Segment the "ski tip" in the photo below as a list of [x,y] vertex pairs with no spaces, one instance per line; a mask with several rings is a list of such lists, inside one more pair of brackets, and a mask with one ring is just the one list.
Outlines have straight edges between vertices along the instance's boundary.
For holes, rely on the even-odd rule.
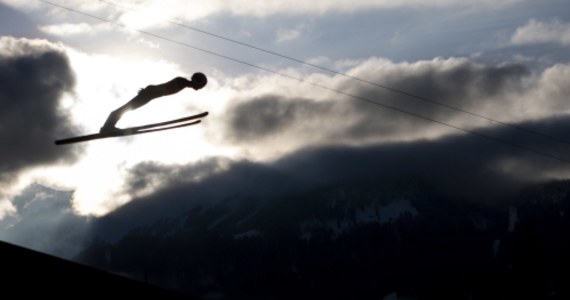
[[53,142],[55,143],[54,144],[58,146],[61,145],[69,144],[64,140],[57,140]]

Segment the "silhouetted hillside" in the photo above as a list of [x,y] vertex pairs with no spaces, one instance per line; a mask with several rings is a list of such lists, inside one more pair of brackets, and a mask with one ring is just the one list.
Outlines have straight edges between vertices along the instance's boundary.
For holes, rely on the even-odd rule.
[[84,251],[79,258],[83,262],[146,279],[152,283],[190,293],[227,299],[294,299],[303,298],[326,299],[498,299],[563,299],[568,296],[570,239],[570,221],[565,214],[570,208],[570,183],[564,182],[537,185],[524,191],[517,197],[500,205],[483,205],[447,199],[436,191],[420,184],[383,185],[377,182],[344,183],[273,201],[236,196],[211,206],[201,205],[178,217],[165,219],[132,231],[115,244],[98,243]]

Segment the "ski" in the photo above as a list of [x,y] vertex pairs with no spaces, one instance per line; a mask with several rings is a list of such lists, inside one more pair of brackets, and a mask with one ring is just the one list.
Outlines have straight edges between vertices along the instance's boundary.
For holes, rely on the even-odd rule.
[[192,121],[193,120],[202,118],[208,115],[208,111],[200,114],[168,121],[120,129],[114,131],[98,133],[75,137],[57,140],[55,142],[56,145],[61,145],[82,142],[93,140],[100,139],[133,135],[154,132],[189,126],[199,124],[202,120]]

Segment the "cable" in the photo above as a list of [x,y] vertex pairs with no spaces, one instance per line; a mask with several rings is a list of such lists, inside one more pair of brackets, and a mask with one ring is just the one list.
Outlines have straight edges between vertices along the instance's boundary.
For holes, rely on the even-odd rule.
[[[210,36],[236,44],[252,49],[308,66],[340,76],[381,88],[391,92],[396,93],[456,111],[486,120],[492,123],[508,127],[531,134],[539,136],[568,145],[570,145],[570,141],[562,138],[553,136],[530,129],[491,118],[478,113],[473,112],[438,101],[401,90],[354,76],[328,68],[307,62],[303,60],[259,47],[204,30],[168,19],[165,21],[174,25]],[[136,12],[135,10],[106,0],[98,0],[110,5],[127,11]]]
[[68,7],[45,0],[37,0],[43,3],[92,18],[124,28],[136,31],[143,34],[202,52],[248,66],[270,73],[308,84],[362,101],[395,111],[406,114],[428,121],[435,123],[476,136],[522,150],[570,164],[570,160],[551,154],[502,140],[498,138],[450,124],[445,122],[436,120],[431,118],[393,106],[381,103],[322,85],[289,75],[244,61],[227,56],[216,52],[201,48],[182,42],[178,41],[156,34],[143,30],[132,28],[114,21],[87,13]]

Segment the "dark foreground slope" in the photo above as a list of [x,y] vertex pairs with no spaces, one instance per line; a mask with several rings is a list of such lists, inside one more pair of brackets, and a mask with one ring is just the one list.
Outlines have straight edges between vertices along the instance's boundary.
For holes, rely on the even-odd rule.
[[57,296],[67,298],[88,296],[93,297],[104,297],[108,298],[117,296],[144,297],[152,299],[183,299],[180,295],[163,289],[121,276],[113,274],[31,250],[5,243],[0,242],[0,256],[2,260],[2,292],[12,297],[31,296],[38,297]]

